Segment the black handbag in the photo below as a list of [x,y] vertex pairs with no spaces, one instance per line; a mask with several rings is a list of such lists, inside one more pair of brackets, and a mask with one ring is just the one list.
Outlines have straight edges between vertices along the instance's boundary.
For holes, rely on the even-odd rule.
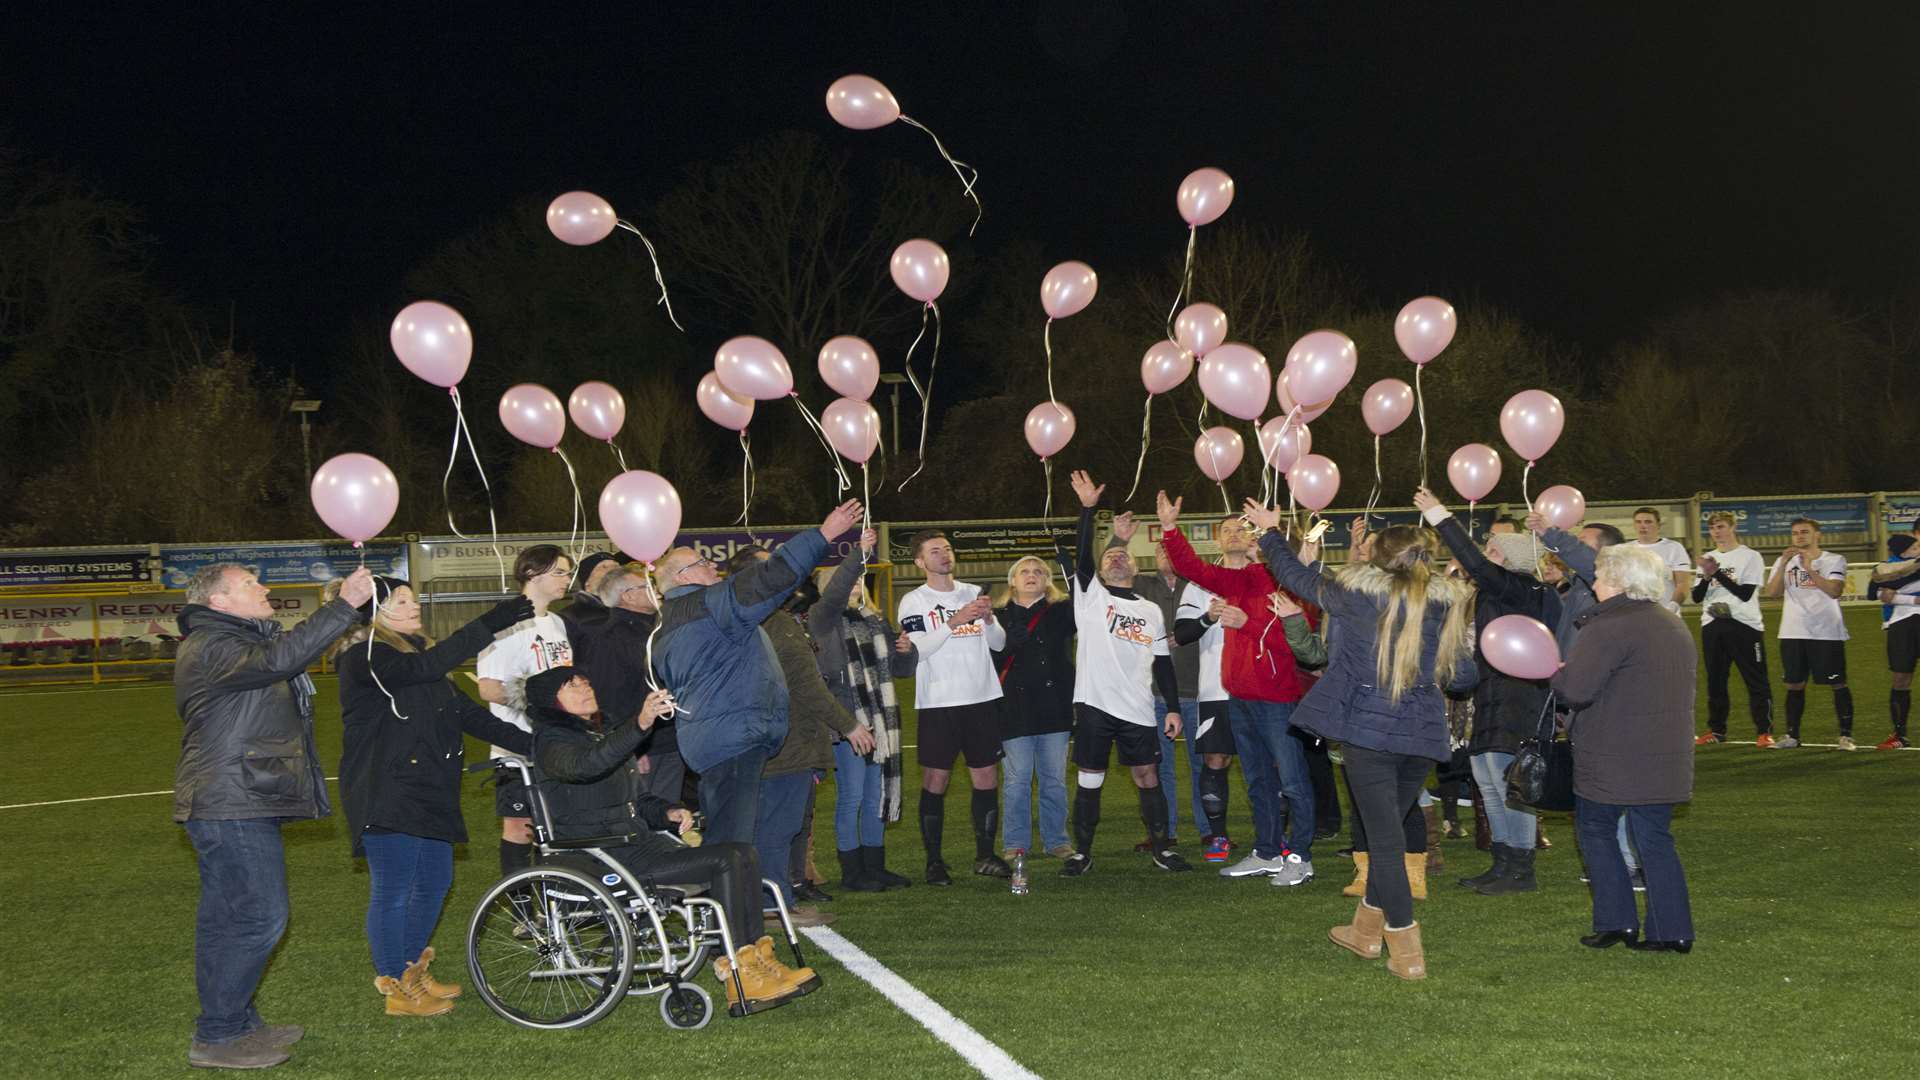
[[1572,747],[1568,740],[1557,737],[1553,706],[1555,696],[1550,692],[1543,706],[1535,735],[1522,740],[1505,776],[1507,803],[1545,812],[1564,812],[1574,810]]

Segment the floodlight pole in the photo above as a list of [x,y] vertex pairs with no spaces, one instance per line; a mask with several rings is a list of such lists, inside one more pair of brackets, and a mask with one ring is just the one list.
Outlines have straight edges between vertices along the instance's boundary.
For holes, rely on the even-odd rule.
[[899,419],[900,387],[908,381],[904,375],[896,373],[883,373],[880,377],[880,382],[891,385],[891,413],[890,436],[891,454],[897,458],[899,454]]
[[313,477],[313,467],[311,462],[310,439],[310,416],[322,406],[321,400],[299,399],[291,402],[290,411],[299,415],[301,423],[303,461],[307,478],[308,487],[311,488]]

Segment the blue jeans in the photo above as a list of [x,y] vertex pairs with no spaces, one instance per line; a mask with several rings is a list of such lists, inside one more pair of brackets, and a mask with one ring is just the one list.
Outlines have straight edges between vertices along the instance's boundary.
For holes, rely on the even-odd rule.
[[1233,699],[1229,702],[1232,727],[1255,824],[1255,855],[1273,859],[1286,850],[1299,855],[1302,860],[1310,862],[1314,829],[1314,795],[1303,744],[1293,736],[1289,720],[1293,703]]
[[1507,786],[1505,774],[1515,755],[1506,752],[1489,751],[1474,754],[1470,761],[1475,782],[1480,791],[1492,841],[1520,850],[1532,850],[1535,846],[1538,823],[1533,813],[1523,808],[1508,806],[1505,801]]
[[764,750],[753,750],[722,761],[700,772],[699,798],[706,825],[704,839],[709,842],[754,844],[762,773],[768,756]]
[[1057,732],[1003,740],[1004,774],[1001,786],[1003,843],[1007,849],[1031,850],[1031,787],[1037,773],[1039,783],[1039,807],[1040,829],[1044,849],[1053,849],[1069,845],[1067,830],[1067,800],[1065,779],[1070,732]]
[[249,1033],[264,1023],[252,1004],[253,995],[288,921],[289,903],[280,818],[231,820],[189,820],[183,824],[197,854],[201,891],[196,919],[195,976],[201,1011],[196,1021],[195,1039],[208,1043],[227,1043]]
[[453,847],[446,841],[387,831],[362,835],[370,879],[370,897],[365,928],[378,975],[399,978],[429,944],[453,879]]
[[883,845],[884,809],[884,779],[882,765],[856,753],[845,739],[835,742],[833,747],[836,764],[836,797],[834,818],[837,850],[846,851],[861,847],[877,847]]
[[1617,837],[1622,858],[1630,872],[1638,870],[1640,866],[1638,857],[1633,847],[1626,817],[1622,815],[1619,821],[1617,831]]
[[[1161,758],[1158,773],[1160,787],[1166,800],[1168,841],[1177,840],[1178,811],[1177,786],[1177,747],[1175,741],[1165,734],[1166,707],[1156,694],[1155,701],[1156,723],[1160,729]],[[1191,734],[1199,723],[1197,699],[1183,698],[1179,700],[1182,730],[1190,766],[1190,791],[1194,828],[1198,835],[1206,832],[1206,818],[1201,802],[1197,781],[1202,765]]]
[[790,855],[794,839],[800,832],[804,820],[807,795],[815,780],[811,769],[760,780],[757,813],[753,834],[753,845],[758,853],[762,878],[777,882],[789,906],[795,902],[789,878]]
[[1592,928],[1596,932],[1639,929],[1632,885],[1618,839],[1616,823],[1624,820],[1640,857],[1647,885],[1645,939],[1657,941],[1692,941],[1695,936],[1685,875],[1677,855],[1671,830],[1672,804],[1621,806],[1595,802],[1576,795],[1576,822],[1579,844],[1587,865],[1593,900]]

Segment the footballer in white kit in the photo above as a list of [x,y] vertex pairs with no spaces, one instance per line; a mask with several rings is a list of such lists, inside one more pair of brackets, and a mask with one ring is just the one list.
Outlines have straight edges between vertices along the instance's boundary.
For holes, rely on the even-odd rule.
[[1849,636],[1838,599],[1845,587],[1847,564],[1845,556],[1820,549],[1821,527],[1813,519],[1801,518],[1791,524],[1789,548],[1776,559],[1765,588],[1766,595],[1783,599],[1779,636],[1786,697],[1787,736],[1776,744],[1786,749],[1798,745],[1808,679],[1832,688],[1839,733],[1837,743],[1842,750],[1856,749],[1851,736],[1853,713],[1851,692],[1846,683],[1846,642]]

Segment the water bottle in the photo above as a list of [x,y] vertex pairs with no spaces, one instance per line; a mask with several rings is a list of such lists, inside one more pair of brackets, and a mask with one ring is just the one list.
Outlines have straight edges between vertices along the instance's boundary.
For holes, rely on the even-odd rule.
[[1011,863],[1010,887],[1012,895],[1021,896],[1029,895],[1030,890],[1025,858],[1026,854],[1024,849],[1015,849]]

